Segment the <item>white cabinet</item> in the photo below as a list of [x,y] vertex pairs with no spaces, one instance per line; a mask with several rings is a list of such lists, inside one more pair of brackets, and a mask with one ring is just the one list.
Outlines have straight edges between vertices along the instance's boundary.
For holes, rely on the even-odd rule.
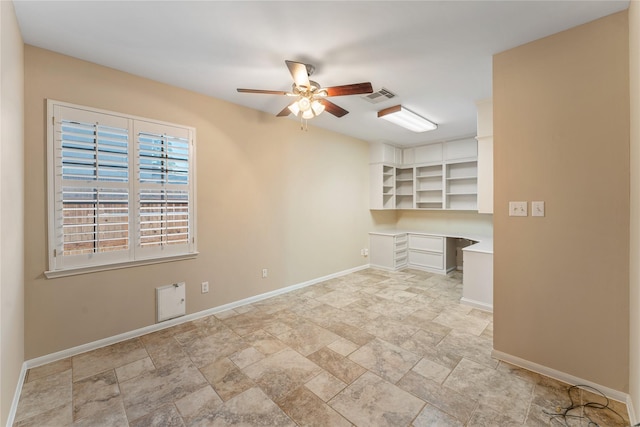
[[402,167],[396,163],[375,163],[371,165],[370,186],[370,209],[422,209],[455,210],[478,210],[478,142],[472,138],[468,139],[431,144],[403,149],[400,153],[393,147],[383,144],[375,146],[378,154],[371,159],[393,158],[397,161],[400,154],[402,158]]
[[444,142],[444,160],[448,162],[450,161],[466,159],[477,159],[477,142],[473,138],[467,139]]
[[444,265],[444,238],[439,236],[433,236],[409,234],[409,250],[408,257],[409,266],[416,268],[441,271]]
[[463,295],[460,301],[461,303],[482,309],[488,311],[493,311],[493,254],[486,252],[476,252],[465,248],[463,251],[464,263],[463,286]]
[[395,235],[370,233],[370,262],[371,266],[390,270],[395,270],[403,268],[407,265],[407,234],[401,234]]
[[415,207],[419,209],[443,209],[443,190],[444,186],[443,182],[443,168],[442,163],[430,166],[415,167],[415,189],[416,193],[415,200]]
[[381,164],[370,165],[370,209],[380,210],[383,209],[395,209],[395,168],[392,166]]
[[478,212],[492,214],[493,212],[493,110],[492,99],[477,102],[477,131],[478,153]]
[[410,267],[440,274],[445,274],[456,268],[456,254],[455,239],[451,239],[441,236],[429,235],[420,233],[416,234],[408,234],[408,266]]
[[414,199],[414,170],[413,166],[408,168],[395,168],[395,184],[396,192],[395,205],[396,209],[410,209],[414,208],[413,197]]
[[403,166],[431,163],[442,163],[443,159],[443,143],[435,143],[431,144],[416,147],[412,147],[403,149]]
[[467,161],[469,162],[451,163],[446,165],[446,209],[457,210],[477,210],[477,183],[478,165],[477,161]]
[[[370,258],[370,266],[390,270],[395,270],[407,267],[439,274],[446,274],[456,269],[456,253],[458,237],[451,237],[421,232],[391,232],[369,232]],[[479,254],[479,265],[473,257],[478,251],[468,255],[464,248],[464,280],[477,280],[483,285],[470,284],[468,294],[474,298],[479,298],[483,301],[487,300],[486,292],[492,292],[492,276],[488,277],[486,268],[492,268],[491,260],[492,254],[490,246],[488,251]],[[483,269],[480,279],[475,279],[477,269]],[[470,255],[472,259],[467,266],[467,259]],[[490,255],[489,261],[481,255]],[[478,291],[482,296],[476,296]],[[465,277],[472,275],[471,279]]]
[[394,165],[398,165],[402,163],[402,149],[387,144],[381,143],[371,143],[369,147],[370,155],[370,164],[380,163],[384,163]]

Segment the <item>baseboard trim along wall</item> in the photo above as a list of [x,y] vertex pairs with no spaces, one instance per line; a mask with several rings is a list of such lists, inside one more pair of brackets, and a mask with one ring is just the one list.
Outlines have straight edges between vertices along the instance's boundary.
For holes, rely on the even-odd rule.
[[9,411],[6,427],[12,427],[14,422],[20,395],[25,380],[27,369],[27,365],[25,361],[22,366],[17,385],[14,394],[12,404]]
[[140,336],[211,315],[280,295],[328,280],[347,275],[371,267],[367,264],[346,270],[310,280],[286,287],[247,298],[220,306],[172,319],[113,336],[33,359],[27,360],[23,364],[7,422],[7,427],[11,427],[14,421],[21,391],[26,377],[27,370],[36,367],[60,360]]
[[493,306],[489,304],[462,297],[459,302],[464,305],[470,306],[485,311],[493,313]]
[[629,394],[616,390],[612,389],[578,377],[532,362],[496,350],[492,350],[492,357],[511,364],[555,379],[571,385],[584,385],[595,388],[600,391],[606,396],[611,399],[627,404],[631,425],[636,424],[634,411],[630,404],[631,400]]
[[635,426],[640,423],[640,421],[636,416],[635,409],[634,411],[633,401],[630,395],[629,396],[628,394],[626,403],[627,405],[630,423],[631,426]]

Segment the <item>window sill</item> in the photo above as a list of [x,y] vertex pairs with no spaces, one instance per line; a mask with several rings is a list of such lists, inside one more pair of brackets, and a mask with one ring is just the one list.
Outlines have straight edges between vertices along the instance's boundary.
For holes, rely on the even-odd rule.
[[191,259],[195,259],[199,253],[194,251],[193,253],[178,255],[156,258],[124,262],[111,264],[107,264],[96,266],[73,268],[62,270],[45,271],[44,274],[47,279],[51,279],[69,276],[85,274],[119,269],[133,267],[169,262],[185,260]]

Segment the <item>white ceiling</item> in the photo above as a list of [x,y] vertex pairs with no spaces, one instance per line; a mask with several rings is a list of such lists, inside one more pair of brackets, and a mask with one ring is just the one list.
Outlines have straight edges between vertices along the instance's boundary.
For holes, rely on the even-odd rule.
[[[284,63],[286,59],[313,64],[317,68],[312,78],[324,87],[370,81],[375,91],[385,87],[398,96],[379,104],[371,104],[357,95],[329,99],[351,112],[340,119],[326,113],[312,120],[312,124],[365,140],[388,142],[402,146],[475,135],[476,101],[492,97],[492,55],[511,48],[627,8],[630,1],[481,1],[300,1],[294,2],[246,1],[13,1],[25,43],[65,54],[208,95],[276,115],[291,100],[283,96],[237,93],[236,87],[290,91],[292,79]],[[377,110],[400,104],[440,124],[436,132],[414,133],[377,118]]]

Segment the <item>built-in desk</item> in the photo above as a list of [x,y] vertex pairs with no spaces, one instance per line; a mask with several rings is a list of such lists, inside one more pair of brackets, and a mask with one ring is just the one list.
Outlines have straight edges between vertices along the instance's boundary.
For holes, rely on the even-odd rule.
[[447,274],[456,268],[456,239],[466,239],[476,243],[463,248],[463,295],[460,301],[464,304],[469,305],[488,311],[493,311],[493,251],[492,238],[488,237],[465,234],[443,233],[434,233],[422,231],[392,230],[370,232],[370,265],[375,268],[391,270],[398,270],[404,268],[413,268],[438,274]]

